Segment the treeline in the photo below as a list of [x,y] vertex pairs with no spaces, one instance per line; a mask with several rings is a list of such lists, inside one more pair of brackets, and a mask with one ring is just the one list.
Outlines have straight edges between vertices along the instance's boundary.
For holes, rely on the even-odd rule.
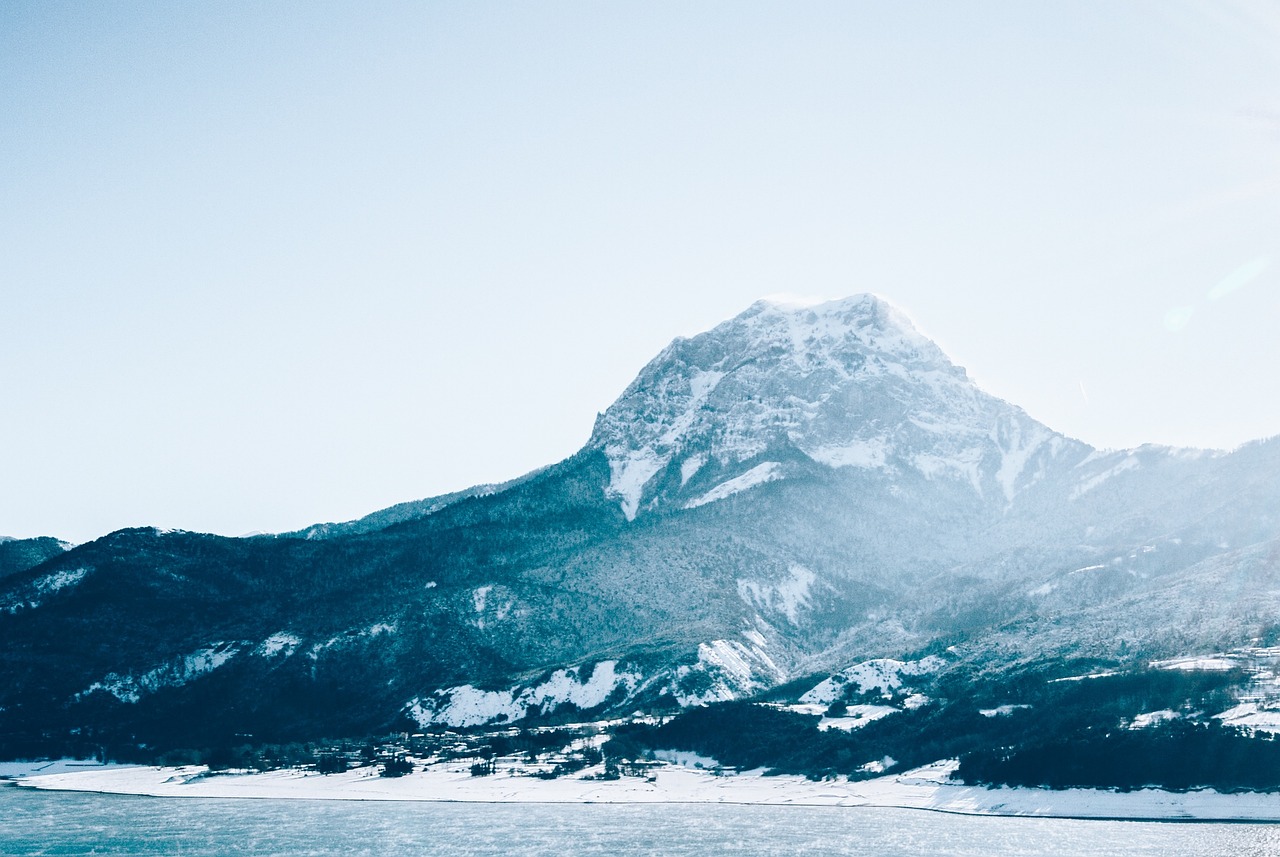
[[659,726],[638,724],[620,726],[603,748],[605,758],[623,760],[637,759],[658,749],[686,750],[715,759],[723,765],[740,769],[767,768],[777,773],[794,773],[815,776],[853,771],[861,762],[856,745],[843,732],[818,730],[819,716],[800,714],[754,703],[738,701],[721,703],[688,711]]
[[[525,763],[542,762],[537,776],[561,776],[604,762],[607,777],[630,771],[643,773],[656,750],[689,750],[728,767],[823,778],[839,775],[859,779],[950,758],[960,758],[959,778],[974,784],[1064,787],[1083,786],[1129,789],[1150,785],[1167,788],[1280,789],[1280,742],[1226,728],[1206,717],[1235,705],[1233,693],[1250,679],[1245,673],[1140,669],[1112,675],[1095,672],[1095,677],[1063,680],[1064,664],[1056,663],[995,675],[955,670],[921,680],[928,703],[881,718],[853,731],[819,730],[820,716],[788,710],[784,705],[739,700],[685,711],[662,723],[625,723],[614,726],[600,753],[586,731],[562,729],[396,731],[377,738],[301,742],[255,740],[244,733],[215,735],[198,744],[141,745],[104,731],[75,730],[72,747],[47,732],[34,741],[28,736],[0,735],[0,754],[13,758],[68,754],[164,764],[207,764],[214,768],[312,767],[319,772],[336,772],[349,766],[380,765],[393,774],[394,765],[410,758],[475,759],[477,772],[492,772],[495,758],[521,757]],[[1163,710],[1175,712],[1174,717],[1144,729],[1130,729],[1136,715]],[[873,700],[850,693],[840,704]]]
[[966,782],[1059,788],[1082,787],[1114,788],[1126,791],[1151,786],[1177,790],[1211,787],[1220,791],[1280,790],[1280,743],[1273,739],[1248,735],[1220,724],[1174,721],[1145,729],[1087,733],[1053,741],[1042,741],[1011,747],[983,748],[964,756],[958,774]]
[[714,758],[724,766],[822,778],[835,775],[863,778],[877,775],[887,756],[897,772],[948,757],[962,759],[961,776],[969,783],[1018,785],[1132,787],[1149,784],[1178,789],[1202,785],[1224,788],[1271,788],[1280,786],[1278,744],[1222,728],[1177,720],[1161,729],[1133,730],[1126,728],[1136,715],[1162,709],[1217,712],[1234,704],[1228,689],[1244,680],[1243,674],[1149,670],[1071,681],[1049,681],[1056,672],[1032,669],[996,680],[954,674],[937,683],[929,704],[890,715],[851,732],[818,729],[820,718],[754,702],[728,702],[688,711],[661,725],[620,726],[604,750],[609,757],[638,758],[660,749],[686,750]]

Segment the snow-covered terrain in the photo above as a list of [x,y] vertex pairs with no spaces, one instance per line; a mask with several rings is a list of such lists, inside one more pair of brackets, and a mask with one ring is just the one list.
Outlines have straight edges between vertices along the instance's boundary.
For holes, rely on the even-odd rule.
[[686,707],[741,698],[785,679],[786,674],[768,654],[763,638],[749,632],[745,642],[737,640],[715,640],[698,646],[698,661],[692,665],[684,665],[677,668],[671,692],[681,705]]
[[904,687],[904,680],[936,672],[947,663],[939,656],[929,656],[917,661],[905,662],[886,658],[870,660],[853,665],[840,673],[822,681],[799,698],[802,703],[828,704],[843,696],[850,688],[859,693],[877,693],[886,698]]
[[544,681],[530,687],[488,691],[465,685],[440,691],[428,699],[414,699],[407,707],[409,716],[422,726],[438,723],[461,727],[494,722],[515,721],[523,718],[531,708],[550,711],[565,703],[570,703],[581,709],[590,709],[600,705],[620,687],[628,697],[642,678],[639,674],[617,670],[617,661],[607,660],[596,663],[589,673],[579,668],[559,669]]
[[[928,478],[958,480],[1007,502],[1043,476],[1047,459],[1084,457],[1088,449],[1036,423],[1018,409],[984,393],[898,310],[874,295],[863,295],[806,307],[762,300],[734,319],[691,339],[678,339],[652,361],[598,422],[590,445],[605,451],[611,474],[608,491],[630,521],[661,491],[661,476],[673,462],[679,462],[679,484],[674,487],[688,509],[714,502],[764,482],[786,477],[778,462],[755,463],[741,473],[735,469],[784,441],[803,451],[812,460],[833,468],[912,469]],[[693,496],[680,490],[708,468],[729,477]]]
[[122,702],[137,703],[144,695],[168,687],[180,687],[224,665],[241,652],[241,644],[222,642],[184,655],[138,675],[120,675],[112,673],[84,689],[80,694],[85,697],[97,690],[106,691]]
[[701,496],[688,502],[684,508],[693,508],[723,499],[761,484],[782,478],[780,465],[775,462],[764,462],[737,476],[723,482]]
[[816,579],[815,573],[799,564],[792,564],[788,570],[788,576],[775,583],[763,581],[737,580],[739,594],[743,601],[753,606],[783,614],[792,625],[799,625],[802,610],[811,607],[810,591]]
[[761,770],[721,776],[690,765],[673,764],[653,769],[647,777],[625,777],[613,781],[592,779],[601,772],[592,768],[577,776],[543,780],[504,769],[491,776],[472,776],[466,764],[437,764],[400,778],[384,778],[368,767],[330,776],[292,770],[259,773],[209,774],[205,768],[125,767],[26,777],[16,782],[28,788],[176,797],[249,798],[385,801],[464,801],[502,803],[742,803],[772,805],[862,807],[896,807],[977,815],[1127,819],[1280,821],[1280,794],[1246,793],[1224,794],[1210,790],[1173,792],[1151,789],[1128,792],[1082,789],[1056,791],[1020,788],[990,788],[959,785],[948,781],[955,763],[945,762],[901,774],[860,781],[842,779],[814,781],[794,776],[764,776]]

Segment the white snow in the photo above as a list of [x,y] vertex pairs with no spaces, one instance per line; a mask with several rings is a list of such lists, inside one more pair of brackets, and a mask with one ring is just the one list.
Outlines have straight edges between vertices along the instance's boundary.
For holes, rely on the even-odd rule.
[[91,569],[82,567],[74,569],[57,571],[37,579],[34,583],[35,588],[39,594],[44,595],[72,586],[81,581]]
[[864,440],[856,440],[846,444],[825,445],[806,452],[813,460],[834,468],[851,467],[867,469],[884,468],[890,447],[884,438],[873,438]]
[[845,715],[837,717],[824,717],[819,721],[818,728],[822,730],[836,729],[843,731],[850,731],[861,728],[870,723],[901,711],[901,709],[892,706],[874,705],[849,705]]
[[1280,734],[1280,711],[1273,708],[1265,708],[1256,702],[1244,702],[1215,716],[1215,719],[1220,719],[1224,724],[1241,728],[1255,732],[1264,732],[1274,734]]
[[803,566],[792,563],[789,568],[789,576],[775,583],[744,580],[737,580],[738,595],[745,603],[759,609],[775,611],[785,615],[790,623],[798,626],[800,610],[811,607],[810,592],[816,577],[814,573]]
[[810,309],[831,301],[831,298],[785,292],[779,292],[767,295],[760,299],[760,303],[771,305],[780,309]]
[[435,722],[444,723],[453,726],[471,726],[500,721],[511,721],[524,717],[526,709],[517,705],[514,692],[510,690],[485,691],[468,684],[452,688],[437,695],[433,702],[448,700],[431,708],[420,699],[411,700],[406,710],[409,716],[424,727]]
[[634,520],[645,485],[666,463],[649,448],[628,453],[625,458],[610,458],[611,478],[609,492],[621,500],[621,508],[628,521]]
[[[682,485],[690,483],[712,460],[722,466],[759,461],[780,436],[821,464],[841,470],[891,471],[911,466],[929,479],[966,481],[980,498],[1000,492],[1009,503],[1018,492],[1048,475],[1050,461],[1087,447],[1044,428],[1019,410],[983,392],[900,312],[876,297],[863,295],[810,307],[761,301],[739,316],[689,340],[677,340],[650,363],[598,421],[590,445],[604,452],[610,465],[609,497],[618,499],[628,519],[667,497],[645,488],[657,475],[679,470]],[[685,505],[694,508],[760,483],[735,484],[732,480]]]
[[486,607],[488,596],[493,587],[490,585],[475,588],[472,593],[473,606],[476,613],[483,613]]
[[890,756],[885,755],[881,760],[871,761],[860,766],[860,770],[870,773],[882,774],[883,773],[897,764],[897,760]]
[[[547,711],[567,702],[586,710],[600,705],[620,689],[627,699],[636,693],[645,677],[639,673],[620,669],[617,661],[608,660],[597,663],[588,677],[581,668],[559,669],[537,684],[485,690],[469,684],[444,689],[406,702],[405,713],[424,727],[433,723],[455,726],[470,726],[523,719],[535,706]],[[698,645],[697,661],[651,677],[643,686],[666,680],[661,692],[672,694],[683,707],[735,699],[787,679],[786,672],[771,659],[764,636],[750,629],[743,634],[745,642],[734,640],[715,640]]]
[[686,458],[681,464],[681,485],[686,484],[705,464],[708,458],[703,454],[698,454]]
[[1102,564],[1097,564],[1079,568],[1068,573],[1074,575],[1096,570],[1101,570],[1107,568],[1107,566]]
[[1152,727],[1181,717],[1179,712],[1168,709],[1160,710],[1142,713],[1134,717],[1128,728],[1132,730],[1138,730]]
[[139,676],[111,673],[77,694],[77,699],[98,690],[104,690],[123,702],[136,703],[145,695],[166,687],[182,686],[197,678],[222,666],[238,654],[244,644],[221,642],[174,659]]
[[809,307],[759,301],[745,313],[689,340],[676,340],[652,361],[598,421],[590,445],[606,454],[611,470],[607,495],[618,500],[628,519],[639,512],[649,482],[675,462],[685,484],[711,460],[723,465],[747,462],[764,453],[779,434],[819,463],[835,468],[887,469],[905,461],[930,477],[952,477],[968,481],[980,495],[992,488],[1010,497],[1045,473],[1044,460],[1081,446],[1045,429],[1018,410],[984,393],[900,312],[877,297],[862,295]]
[[[1010,420],[1008,424],[1011,436],[1008,448],[1000,447],[1002,455],[1001,464],[996,473],[996,478],[1002,489],[1007,502],[1012,502],[1017,492],[1017,481],[1024,471],[1032,455],[1047,441],[1054,437],[1050,431],[1043,427],[1035,424],[1028,437],[1023,437],[1020,422]],[[993,431],[993,440],[999,446],[999,439]]]
[[54,760],[18,761],[0,762],[0,780],[24,778],[89,770],[98,771],[110,768],[133,768],[138,766],[130,764],[105,763],[92,759],[85,760],[79,759],[63,758]]
[[[332,775],[286,770],[255,774],[209,776],[203,767],[121,767],[28,777],[16,782],[30,788],[163,796],[332,800],[450,801],[501,803],[733,803],[767,805],[896,807],[975,815],[1082,818],[1280,821],[1280,793],[1223,794],[1212,790],[1173,792],[1151,789],[1123,792],[1088,789],[1051,790],[1028,788],[966,786],[950,781],[956,762],[941,762],[898,774],[858,782],[840,778],[815,782],[799,776],[766,776],[759,770],[724,777],[692,767],[675,765],[656,768],[647,778],[627,777],[611,781],[583,779],[601,772],[599,765],[577,775],[548,780],[516,775],[510,768],[488,777],[471,777],[468,760],[434,765],[400,778],[382,778],[370,767]],[[888,768],[894,761],[886,758],[877,764]]]
[[438,692],[429,699],[416,699],[407,704],[406,713],[424,727],[432,723],[441,723],[453,726],[471,726],[500,721],[514,721],[525,717],[531,707],[542,706],[545,710],[569,702],[585,710],[600,705],[621,685],[631,695],[639,683],[641,675],[618,671],[616,661],[608,660],[596,663],[588,679],[582,680],[580,668],[558,669],[543,682],[530,687],[485,691],[468,684]]
[[764,483],[781,479],[780,466],[777,462],[764,462],[739,475],[718,485],[698,498],[688,502],[684,508],[693,508],[723,499]]
[[254,654],[267,657],[273,657],[279,654],[292,655],[294,651],[301,643],[301,639],[290,633],[281,631],[265,639],[254,651]]
[[977,447],[959,451],[955,456],[942,456],[930,453],[918,453],[912,457],[911,464],[923,475],[930,480],[943,476],[967,480],[977,494],[982,495],[981,462],[982,450]]
[[803,703],[807,703],[823,705],[829,704],[842,695],[845,682],[837,677],[831,677],[824,680],[804,694],[798,698]]
[[689,751],[660,749],[654,751],[653,755],[656,760],[676,765],[710,770],[721,766],[718,760]]
[[1190,671],[1212,671],[1223,672],[1238,668],[1240,665],[1237,661],[1225,656],[1198,656],[1150,662],[1150,667],[1160,669]]
[[1070,682],[1110,677],[1119,674],[1113,670],[1105,670],[1094,673],[1052,679],[1047,683]]
[[627,520],[634,520],[646,484],[670,462],[676,450],[696,420],[707,398],[725,375],[719,371],[697,370],[688,378],[686,390],[681,382],[674,384],[675,389],[664,389],[658,394],[665,407],[656,415],[661,420],[646,432],[647,442],[634,448],[619,442],[607,444],[605,450],[610,466],[611,477],[608,493],[620,500],[620,506]]
[[1032,708],[1027,704],[1006,704],[990,709],[979,709],[979,715],[990,718],[1001,716],[1010,716],[1013,712]]
[[701,371],[691,377],[689,384],[692,401],[698,406],[702,404],[710,393],[717,386],[724,376],[724,372],[714,371]]
[[821,682],[798,699],[803,703],[828,704],[843,695],[845,687],[854,683],[861,694],[877,690],[883,697],[891,697],[894,691],[902,687],[903,677],[929,674],[942,668],[946,664],[942,658],[931,655],[917,661],[904,662],[886,658],[867,660]]
[[602,704],[620,683],[626,684],[629,691],[633,690],[639,679],[638,675],[616,672],[617,661],[607,660],[596,664],[589,678],[584,682],[580,682],[576,673],[572,675],[566,670],[558,670],[545,682],[532,689],[529,699],[534,704],[569,702],[584,710]]
[[[715,640],[708,644],[700,644],[698,654],[699,665],[705,668],[711,667],[743,686],[754,686],[753,678],[754,672],[750,662],[749,654],[744,646],[736,641]],[[682,697],[677,693],[677,698],[685,705],[732,699],[738,695],[738,691],[721,680],[713,684],[712,688],[702,697]]]
[[1140,460],[1134,455],[1128,455],[1116,465],[1096,475],[1082,481],[1072,492],[1069,496],[1069,500],[1074,500],[1097,487],[1109,479],[1126,471],[1139,468],[1141,464]]
[[[736,699],[759,689],[767,684],[776,684],[786,679],[786,673],[769,656],[764,646],[748,638],[751,645],[729,640],[714,640],[709,643],[699,644],[697,664],[678,666],[670,691],[682,706],[687,707]],[[703,689],[695,692],[682,689],[682,680],[698,672],[706,677]]]
[[62,570],[45,575],[32,582],[25,595],[17,600],[4,605],[0,609],[12,615],[24,609],[30,610],[40,607],[42,597],[77,584],[93,569],[83,567],[74,569]]

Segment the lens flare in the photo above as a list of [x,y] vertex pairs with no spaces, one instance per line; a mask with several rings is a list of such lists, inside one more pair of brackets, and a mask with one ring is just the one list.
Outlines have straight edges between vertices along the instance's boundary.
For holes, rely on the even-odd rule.
[[1224,278],[1210,290],[1207,296],[1210,301],[1220,300],[1250,283],[1263,273],[1270,266],[1270,257],[1263,255],[1241,266]]
[[1167,330],[1171,332],[1179,332],[1186,328],[1195,312],[1194,307],[1188,306],[1178,306],[1167,311],[1164,318],[1164,324]]

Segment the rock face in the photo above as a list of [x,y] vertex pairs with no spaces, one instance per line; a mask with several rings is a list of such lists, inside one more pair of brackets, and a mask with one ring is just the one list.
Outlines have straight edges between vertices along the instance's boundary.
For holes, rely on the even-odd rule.
[[705,334],[673,342],[600,418],[587,445],[573,457],[508,483],[397,506],[347,524],[317,525],[297,534],[239,539],[146,529],[121,531],[0,576],[0,755],[73,739],[192,746],[248,733],[265,740],[348,734],[398,725],[473,724],[549,714],[690,705],[752,693],[812,671],[942,647],[993,669],[1041,658],[1080,656],[1107,659],[1225,646],[1271,635],[1280,623],[1280,442],[1256,442],[1229,453],[1158,448],[1100,452],[1035,422],[1018,408],[982,392],[899,312],[877,297],[861,296],[812,307],[762,302]]
[[[667,504],[700,505],[783,475],[779,463],[760,460],[789,448],[822,465],[896,474],[907,468],[923,476],[967,481],[979,496],[1009,504],[1024,487],[1042,477],[1057,459],[1077,461],[1091,450],[1049,430],[1018,409],[981,391],[897,310],[875,296],[865,295],[810,307],[760,302],[739,316],[698,337],[677,340],[649,364],[598,423],[589,447],[604,450],[610,465],[610,492],[630,520],[643,508]],[[713,494],[698,491],[746,462],[762,462],[738,474],[734,485],[716,481]]]

